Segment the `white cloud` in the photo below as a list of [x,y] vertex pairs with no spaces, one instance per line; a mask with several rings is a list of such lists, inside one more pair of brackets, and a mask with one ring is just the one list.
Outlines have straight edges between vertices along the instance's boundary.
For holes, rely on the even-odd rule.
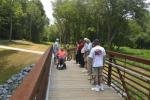
[[42,3],[44,7],[45,12],[50,21],[51,24],[55,23],[54,22],[54,18],[52,14],[53,12],[51,1],[56,1],[54,0],[40,0]]

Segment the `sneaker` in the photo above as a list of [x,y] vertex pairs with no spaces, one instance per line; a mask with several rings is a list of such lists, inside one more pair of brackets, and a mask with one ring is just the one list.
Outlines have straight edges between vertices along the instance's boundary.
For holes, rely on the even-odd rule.
[[96,87],[95,90],[97,92],[101,91],[100,90],[99,87]]
[[90,89],[93,91],[95,91],[96,87],[94,87]]
[[96,85],[96,87],[100,89],[102,87],[100,85]]
[[101,90],[97,87],[91,88],[92,91],[96,91],[97,92]]
[[101,83],[100,90],[103,91],[104,91],[103,83],[102,85]]

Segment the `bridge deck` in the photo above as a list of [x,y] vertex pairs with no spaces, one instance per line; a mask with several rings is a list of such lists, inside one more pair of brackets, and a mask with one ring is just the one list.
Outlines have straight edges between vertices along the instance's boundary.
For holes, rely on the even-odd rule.
[[105,89],[104,91],[96,92],[91,90],[91,87],[93,87],[90,83],[88,79],[88,78],[87,74],[82,72],[83,68],[79,68],[75,63],[74,65],[74,61],[68,61],[70,62],[66,62],[67,66],[67,70],[57,70],[55,66],[52,66],[51,76],[50,81],[51,81],[49,85],[48,100],[123,100],[113,89],[105,85],[104,88]]

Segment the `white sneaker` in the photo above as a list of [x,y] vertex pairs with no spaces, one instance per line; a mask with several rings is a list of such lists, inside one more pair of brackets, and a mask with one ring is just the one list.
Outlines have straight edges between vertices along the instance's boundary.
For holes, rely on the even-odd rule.
[[103,91],[104,91],[103,83],[102,85],[101,83],[100,90]]
[[101,91],[100,90],[99,87],[96,87],[95,90],[97,92]]
[[95,88],[92,88],[90,89],[97,92],[101,90],[97,87],[93,87]]
[[95,91],[96,87],[94,87],[90,89],[93,91]]

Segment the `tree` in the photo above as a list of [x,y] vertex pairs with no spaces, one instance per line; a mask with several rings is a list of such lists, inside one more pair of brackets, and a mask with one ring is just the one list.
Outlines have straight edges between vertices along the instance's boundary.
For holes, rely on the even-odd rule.
[[8,40],[15,39],[24,39],[22,38],[36,42],[39,42],[41,38],[39,37],[45,36],[41,34],[44,33],[45,25],[48,26],[48,19],[45,14],[43,7],[40,1],[38,0],[29,0],[31,1],[25,0],[1,0],[0,5],[0,9],[2,13],[0,13],[0,38],[5,39],[10,39]]
[[146,14],[147,12],[146,8],[147,4],[143,1],[145,0],[81,0],[58,0],[53,4],[54,6],[54,18],[55,16],[57,22],[57,26],[62,30],[64,41],[67,35],[70,38],[67,38],[68,40],[75,41],[86,36],[90,38],[90,34],[91,34],[88,29],[92,28],[97,30],[96,31],[96,32],[92,34],[94,38],[100,38],[101,41],[102,39],[103,44],[107,44],[108,49],[110,49],[115,45],[119,46],[126,45],[127,45],[126,41],[128,40],[127,36],[129,35],[129,30],[128,30],[130,27],[128,23],[133,20],[134,21],[143,29],[144,29],[145,12]]

